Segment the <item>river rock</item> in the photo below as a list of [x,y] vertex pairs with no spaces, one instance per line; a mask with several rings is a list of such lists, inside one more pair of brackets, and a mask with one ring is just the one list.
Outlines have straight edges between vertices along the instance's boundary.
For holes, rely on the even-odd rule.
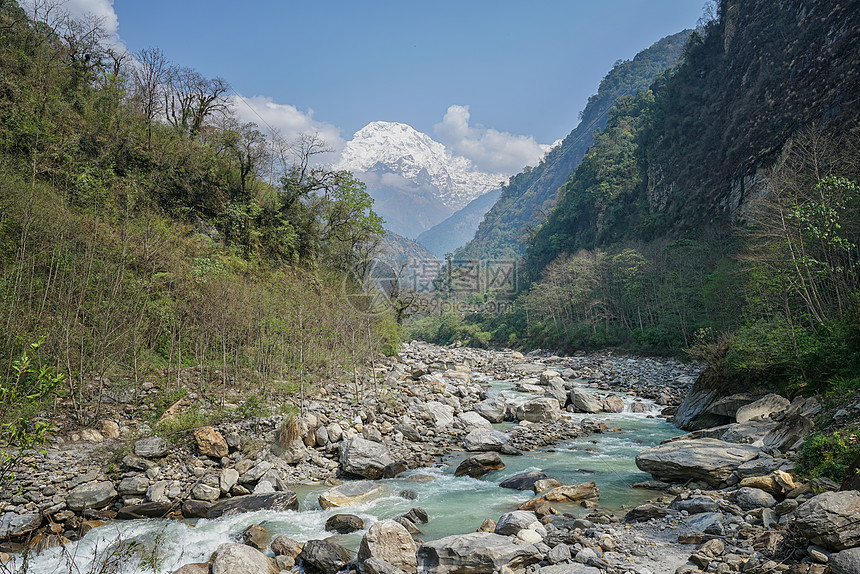
[[207,561],[207,563],[192,563],[184,565],[178,569],[172,574],[210,574],[210,565]]
[[340,448],[340,461],[344,471],[353,474],[374,480],[383,476],[386,467],[393,462],[387,447],[379,443],[367,440],[358,435],[342,442]]
[[194,499],[209,502],[213,502],[219,499],[221,494],[220,488],[207,485],[208,484],[198,483],[192,489],[191,494]]
[[114,488],[113,483],[109,481],[95,482],[83,484],[76,487],[69,493],[66,499],[66,505],[70,510],[78,512],[85,508],[94,509],[100,509],[110,504],[116,498],[118,493]]
[[380,559],[397,568],[410,571],[415,571],[417,564],[416,553],[417,547],[410,534],[404,526],[392,520],[380,520],[372,525],[368,530],[361,541],[358,553],[359,562],[372,558]]
[[288,537],[282,535],[277,537],[271,542],[270,546],[273,553],[277,556],[287,556],[294,559],[297,558],[301,551],[303,546],[302,544]]
[[257,524],[252,524],[245,529],[242,534],[242,539],[245,544],[250,546],[259,550],[264,550],[268,545],[269,533],[265,527]]
[[601,570],[597,568],[578,563],[572,563],[570,564],[558,564],[542,567],[539,574],[601,574]]
[[357,504],[375,497],[382,493],[382,486],[370,481],[352,481],[332,488],[320,495],[318,499],[320,506],[325,509],[334,507],[349,506]]
[[117,514],[117,519],[126,520],[148,518],[164,518],[170,511],[174,509],[174,504],[167,502],[148,502],[124,507],[119,510]]
[[298,559],[311,568],[324,574],[334,574],[344,569],[353,560],[353,554],[349,550],[338,544],[332,542],[321,540],[310,540],[304,544]]
[[717,511],[719,507],[718,503],[710,497],[706,496],[693,496],[687,499],[683,499],[677,498],[670,504],[669,508],[680,512],[685,511],[690,515]]
[[146,458],[160,458],[166,455],[168,451],[168,444],[160,437],[156,436],[152,436],[140,439],[134,443],[134,453],[138,456]]
[[504,565],[515,571],[540,561],[542,557],[541,553],[534,545],[524,543],[509,537],[487,532],[476,532],[467,534],[449,536],[438,540],[426,543],[420,547],[417,553],[418,568],[419,572],[432,572],[436,574],[479,574],[500,571]]
[[542,472],[536,471],[530,471],[517,474],[503,481],[499,485],[500,487],[518,490],[531,490],[534,484],[538,481],[548,478],[547,475]]
[[860,491],[844,491],[840,492],[825,492],[814,497],[799,506],[795,512],[795,523],[799,531],[808,539],[832,551],[840,551],[860,545]]
[[271,559],[252,547],[242,544],[224,543],[219,545],[213,556],[211,574],[277,574],[278,570]]
[[643,522],[652,519],[660,519],[672,514],[669,509],[651,504],[646,504],[635,507],[626,514],[624,518],[624,522]]
[[753,402],[738,408],[735,416],[737,423],[742,423],[759,417],[768,418],[774,414],[783,412],[790,404],[789,400],[777,394],[769,394]]
[[128,477],[121,480],[116,489],[120,495],[138,495],[145,494],[149,487],[150,483],[149,479],[145,476],[139,475],[140,476]]
[[486,419],[491,423],[499,423],[504,421],[507,408],[504,398],[500,395],[498,395],[477,403],[473,406],[473,410]]
[[691,479],[704,481],[713,486],[717,486],[728,478],[738,466],[758,456],[760,450],[754,446],[733,444],[716,439],[704,438],[700,439],[672,441],[640,452],[635,459],[637,467],[644,472],[649,472],[657,480],[685,482]]
[[828,561],[830,565],[832,574],[860,574],[860,547],[845,550],[831,554]]
[[598,413],[602,411],[602,405],[600,400],[594,395],[581,388],[575,387],[570,390],[569,397],[569,401],[575,412],[586,413]]
[[455,476],[469,476],[475,478],[480,478],[492,471],[504,469],[505,465],[497,452],[486,452],[466,458],[460,463],[455,471]]
[[467,428],[472,427],[491,428],[491,423],[485,418],[475,411],[467,411],[457,416],[458,420],[464,424]]
[[430,419],[437,428],[439,428],[452,425],[454,421],[454,408],[448,405],[443,404],[437,401],[428,401],[423,408],[425,413],[429,415]]
[[594,481],[575,485],[565,485],[557,487],[545,493],[522,504],[518,510],[534,510],[543,503],[566,503],[588,501],[595,501],[599,499],[599,489],[596,485]]
[[362,563],[364,574],[405,574],[405,572],[384,561],[377,558],[372,557],[367,559]]
[[0,515],[0,539],[14,538],[26,534],[35,530],[41,525],[42,519],[41,515],[33,513],[21,514],[16,514],[7,512]]
[[514,535],[521,530],[529,528],[533,524],[539,521],[537,516],[532,512],[518,510],[502,515],[496,525],[494,532],[501,535]]
[[208,508],[207,517],[211,519],[223,516],[263,510],[283,511],[288,510],[296,510],[298,506],[298,500],[295,492],[289,491],[284,491],[267,494],[250,494],[221,500]]
[[222,493],[226,494],[238,483],[240,475],[238,471],[233,468],[227,468],[222,470],[219,476],[219,487]]
[[183,502],[181,506],[181,513],[184,518],[208,518],[212,504],[204,501],[191,499]]
[[206,426],[195,429],[193,435],[200,451],[203,455],[219,459],[229,454],[229,448],[223,436],[211,426]]
[[517,418],[523,420],[535,423],[554,421],[561,418],[561,409],[558,401],[552,398],[540,397],[528,401],[517,408]]
[[621,413],[624,409],[624,402],[622,398],[616,395],[609,395],[604,398],[602,405],[602,411],[609,413]]
[[711,414],[734,419],[736,417],[738,409],[755,401],[759,397],[748,393],[739,393],[716,399],[705,411]]
[[800,414],[787,416],[780,422],[779,426],[767,433],[762,440],[764,447],[778,450],[782,452],[786,452],[802,441],[805,437],[813,428],[814,424],[812,420]]
[[245,472],[240,475],[238,482],[244,484],[250,484],[255,483],[260,480],[263,476],[273,468],[273,464],[266,460],[261,460],[255,464]]
[[744,486],[734,492],[732,497],[735,503],[743,510],[748,511],[758,508],[771,508],[777,503],[772,495],[758,488],[748,487]]
[[469,432],[464,439],[464,448],[468,451],[500,451],[503,446],[508,442],[508,437],[506,433],[490,428],[476,428]]
[[422,438],[420,433],[412,424],[398,423],[394,428],[402,434],[408,440],[415,442],[420,442]]
[[732,422],[733,417],[724,416],[711,413],[707,411],[713,403],[722,397],[721,391],[714,389],[706,389],[698,381],[692,390],[685,395],[674,416],[674,424],[680,428],[689,431],[719,426]]
[[356,515],[352,514],[335,514],[327,519],[325,525],[325,530],[337,532],[340,534],[345,534],[358,531],[364,528],[364,523],[362,519]]

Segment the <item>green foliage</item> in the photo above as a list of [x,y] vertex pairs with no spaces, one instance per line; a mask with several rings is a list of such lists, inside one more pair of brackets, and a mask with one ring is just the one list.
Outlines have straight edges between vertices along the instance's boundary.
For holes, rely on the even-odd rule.
[[843,480],[846,469],[860,453],[860,431],[856,427],[852,427],[829,433],[815,433],[808,438],[802,448],[797,471],[807,478],[826,477],[838,482]]
[[0,449],[0,486],[4,486],[14,478],[15,470],[23,459],[30,455],[34,450],[42,448],[54,431],[54,427],[51,422],[40,416],[40,411],[46,407],[46,403],[56,395],[57,388],[64,380],[64,376],[45,365],[37,366],[34,361],[43,340],[30,343],[27,350],[23,352],[19,358],[12,362],[10,375],[0,378],[0,439],[5,448]]

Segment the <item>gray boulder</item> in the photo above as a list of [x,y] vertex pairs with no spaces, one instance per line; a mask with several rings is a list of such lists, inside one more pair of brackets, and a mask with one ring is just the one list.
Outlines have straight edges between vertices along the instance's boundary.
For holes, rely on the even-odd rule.
[[554,421],[561,418],[561,409],[558,401],[552,398],[540,397],[529,401],[517,408],[517,418],[523,420],[535,423]]
[[379,443],[367,440],[358,435],[342,442],[340,448],[340,461],[344,471],[373,480],[382,477],[386,466],[393,462],[387,447]]
[[310,540],[304,544],[301,552],[298,556],[298,559],[313,569],[321,572],[324,574],[334,574],[344,569],[353,559],[353,554],[349,550],[338,544],[332,542],[321,540]]
[[222,516],[262,510],[272,510],[277,511],[294,510],[298,508],[298,501],[296,493],[291,491],[284,491],[267,494],[251,494],[222,500],[208,507],[206,512],[209,519],[216,518]]
[[424,406],[424,411],[429,417],[433,424],[438,428],[452,425],[454,421],[454,408],[448,405],[435,401],[429,401]]
[[468,411],[461,414],[457,417],[459,421],[463,423],[467,428],[470,427],[491,428],[491,424],[488,420],[475,411]]
[[556,399],[562,408],[566,405],[569,399],[568,391],[560,378],[549,383],[546,388],[545,396]]
[[854,547],[860,546],[860,491],[842,491],[840,492],[825,492],[814,497],[799,506],[795,512],[795,524],[799,531],[808,539],[832,551],[839,551]]
[[707,408],[707,412],[714,415],[735,418],[737,413],[738,409],[755,401],[759,397],[748,393],[739,393],[717,399]]
[[813,429],[814,425],[812,420],[800,414],[796,414],[785,417],[780,423],[779,426],[771,430],[763,437],[762,441],[765,448],[770,448],[785,452],[793,448],[802,441],[807,434]]
[[742,423],[760,417],[767,418],[776,413],[779,413],[788,408],[791,403],[788,399],[776,394],[769,394],[753,402],[738,408],[735,416],[738,423]]
[[163,439],[157,436],[152,436],[137,440],[134,444],[134,453],[138,456],[146,458],[159,458],[165,456],[168,451],[168,445]]
[[464,448],[468,451],[500,451],[503,446],[508,442],[508,435],[502,432],[491,428],[476,428],[468,433],[464,439]]
[[526,529],[530,526],[538,521],[536,514],[532,512],[518,510],[502,515],[496,525],[494,532],[501,535],[514,535],[521,530]]
[[359,563],[373,557],[398,568],[405,570],[414,571],[418,565],[416,556],[417,546],[406,528],[399,523],[392,520],[382,520],[373,524],[367,531],[361,541],[358,553]]
[[6,539],[20,536],[33,531],[41,525],[42,519],[41,515],[32,513],[24,514],[16,514],[7,512],[0,515],[0,539]]
[[426,543],[420,547],[417,553],[418,572],[432,572],[436,574],[482,574],[501,570],[504,565],[515,571],[540,561],[542,556],[539,550],[532,544],[524,544],[514,538],[486,532],[476,532],[468,534],[450,536]]
[[710,512],[716,512],[719,507],[718,503],[713,499],[707,496],[694,496],[685,500],[677,499],[670,504],[669,508],[679,511],[686,511],[689,515]]
[[460,463],[455,471],[455,476],[469,476],[473,478],[480,478],[492,471],[504,469],[505,465],[501,459],[500,455],[495,452],[485,452],[467,458]]
[[707,411],[714,402],[723,397],[721,391],[714,389],[704,389],[697,383],[693,388],[684,398],[674,416],[674,424],[684,430],[691,431],[723,425],[732,422],[732,417],[714,414]]
[[595,567],[577,563],[572,563],[570,564],[558,564],[542,567],[539,574],[601,574],[601,570]]
[[364,574],[405,574],[404,571],[380,559],[371,557],[365,560],[362,565],[363,567]]
[[518,490],[531,490],[534,484],[538,481],[548,478],[548,476],[542,472],[536,471],[529,471],[527,472],[519,473],[503,481],[499,485],[500,487]]
[[602,411],[610,413],[621,413],[624,408],[624,402],[622,398],[616,395],[608,395],[603,399],[602,406]]
[[95,482],[83,484],[76,487],[67,495],[66,504],[70,510],[78,512],[85,508],[94,509],[100,509],[110,504],[117,497],[117,492],[114,488],[113,483],[109,481]]
[[127,495],[138,495],[145,494],[149,488],[150,482],[147,476],[139,475],[132,477],[128,477],[121,480],[117,487],[118,494]]
[[587,413],[597,413],[602,412],[603,408],[601,400],[594,395],[578,387],[575,387],[570,390],[569,399],[570,404],[576,412]]
[[325,523],[325,530],[336,532],[340,534],[345,534],[358,531],[364,528],[364,522],[359,516],[352,514],[335,514],[328,518]]
[[692,440],[679,440],[659,445],[641,452],[635,458],[639,470],[650,473],[657,480],[684,482],[691,479],[704,481],[713,486],[717,486],[728,478],[738,466],[758,456],[760,450],[754,446],[734,444],[716,439],[703,438]]
[[733,501],[743,510],[748,511],[758,508],[772,508],[776,503],[775,498],[770,494],[758,488],[750,487],[742,487],[733,493]]
[[277,574],[278,570],[272,560],[254,548],[243,544],[224,543],[219,545],[213,557],[211,574]]
[[499,423],[504,421],[507,408],[504,398],[500,395],[496,395],[490,397],[483,401],[477,403],[473,406],[473,410],[486,419],[491,423]]
[[832,574],[860,574],[860,547],[845,550],[831,554],[829,558],[829,562]]

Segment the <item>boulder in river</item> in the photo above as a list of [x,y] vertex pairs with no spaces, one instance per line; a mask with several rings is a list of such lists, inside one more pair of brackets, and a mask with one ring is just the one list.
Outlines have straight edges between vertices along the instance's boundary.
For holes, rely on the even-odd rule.
[[795,523],[798,529],[803,535],[814,543],[833,551],[838,551],[860,546],[860,491],[842,491],[840,492],[825,492],[810,499],[799,506],[795,512]]
[[568,503],[586,501],[595,501],[599,499],[599,489],[593,481],[575,485],[563,485],[555,488],[522,504],[518,510],[534,510],[544,503]]
[[594,395],[579,387],[575,387],[570,390],[569,395],[570,403],[575,412],[588,413],[598,413],[602,411],[603,407],[601,401]]
[[38,528],[41,524],[42,520],[42,516],[36,513],[16,514],[9,512],[0,515],[0,539],[6,539],[21,536]]
[[417,547],[412,537],[405,527],[399,523],[392,520],[380,520],[372,525],[367,531],[361,541],[358,553],[359,562],[372,558],[380,559],[397,568],[410,571],[415,571],[417,564],[416,553]]
[[208,507],[207,517],[211,519],[217,517],[261,510],[273,510],[277,511],[294,510],[298,508],[298,500],[295,492],[288,491],[263,494],[251,494],[222,500]]
[[211,574],[277,574],[278,570],[273,561],[258,550],[244,544],[222,543],[217,549],[213,556]]
[[364,522],[359,516],[352,514],[335,514],[328,518],[325,523],[325,530],[336,532],[340,534],[345,534],[358,531],[364,528]]
[[340,545],[335,543],[323,540],[310,540],[305,544],[297,558],[313,571],[321,572],[324,574],[333,574],[342,570],[353,560],[353,556],[352,552]]
[[532,544],[526,544],[514,538],[486,532],[476,532],[468,534],[448,536],[422,545],[417,552],[418,572],[432,572],[436,574],[477,574],[487,572],[500,571],[504,565],[515,571],[540,561],[542,557],[541,552]]
[[534,512],[518,510],[517,511],[509,512],[501,516],[496,525],[494,533],[504,535],[516,535],[520,530],[529,528],[533,524],[538,522],[538,518]]
[[353,474],[374,480],[382,477],[386,468],[392,461],[388,448],[379,443],[367,440],[359,436],[355,436],[342,442],[340,448],[340,460],[344,471]]
[[486,452],[466,458],[460,463],[455,471],[455,476],[469,476],[475,478],[479,478],[487,474],[492,471],[504,469],[505,465],[497,452]]
[[477,403],[473,406],[473,410],[486,419],[491,423],[499,423],[504,421],[507,408],[504,398],[500,395],[494,395],[483,401]]
[[490,428],[476,428],[469,432],[464,439],[464,448],[468,451],[499,451],[508,441],[508,436],[503,432]]
[[529,401],[517,408],[517,418],[523,420],[535,423],[555,421],[561,418],[561,409],[558,401],[552,398],[540,397]]
[[539,471],[529,471],[527,472],[519,473],[501,482],[499,486],[503,488],[508,488],[518,490],[531,490],[536,481],[548,478],[547,475]]
[[636,457],[636,464],[640,470],[650,473],[657,480],[684,482],[688,480],[703,480],[713,486],[717,486],[728,478],[738,466],[757,457],[761,451],[756,447],[730,443],[717,439],[703,438],[690,440],[679,440],[668,442],[640,452]]
[[382,493],[382,486],[371,481],[358,481],[348,482],[330,489],[319,496],[318,500],[321,507],[325,509],[334,507],[349,506],[374,498]]

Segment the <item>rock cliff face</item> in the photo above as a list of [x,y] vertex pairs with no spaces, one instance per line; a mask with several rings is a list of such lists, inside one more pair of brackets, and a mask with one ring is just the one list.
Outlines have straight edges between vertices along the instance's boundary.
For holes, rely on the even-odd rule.
[[786,141],[803,128],[818,123],[837,136],[857,127],[860,113],[860,1],[834,3],[826,0],[722,0],[719,19],[706,26],[704,34],[693,38],[682,66],[657,89],[657,109],[645,149],[647,165],[647,196],[651,211],[677,212],[677,224],[685,230],[719,216],[742,220],[747,199],[764,188],[767,174]]

